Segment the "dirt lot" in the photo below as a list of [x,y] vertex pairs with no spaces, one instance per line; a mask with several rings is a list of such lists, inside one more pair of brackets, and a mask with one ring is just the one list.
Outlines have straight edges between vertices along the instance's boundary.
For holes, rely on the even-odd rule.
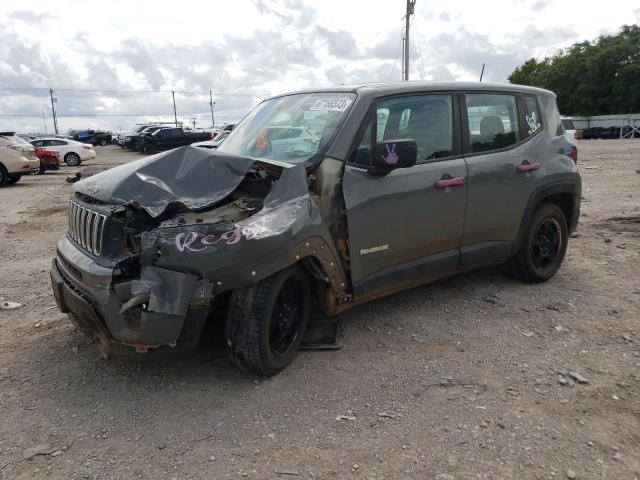
[[[640,141],[581,141],[579,148],[584,187],[581,224],[571,241],[564,266],[549,283],[533,286],[522,284],[496,270],[486,270],[442,281],[362,306],[344,315],[344,348],[337,352],[302,352],[292,366],[272,379],[259,378],[233,370],[216,340],[207,341],[192,360],[151,365],[106,363],[93,345],[55,308],[47,277],[56,239],[66,231],[66,202],[72,189],[63,180],[74,168],[24,179],[15,186],[0,189],[0,234],[3,261],[0,282],[0,299],[24,303],[20,310],[0,312],[0,478],[175,479],[271,478],[454,479],[640,478]],[[103,168],[140,157],[114,147],[98,148],[98,159],[80,168]],[[581,384],[566,372],[577,372]]]

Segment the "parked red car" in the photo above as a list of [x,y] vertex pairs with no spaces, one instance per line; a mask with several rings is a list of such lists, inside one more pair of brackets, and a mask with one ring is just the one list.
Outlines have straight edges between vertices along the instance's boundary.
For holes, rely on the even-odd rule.
[[59,153],[53,150],[39,147],[35,146],[35,153],[37,157],[40,161],[40,166],[37,174],[42,174],[49,170],[58,170],[60,167],[60,157]]

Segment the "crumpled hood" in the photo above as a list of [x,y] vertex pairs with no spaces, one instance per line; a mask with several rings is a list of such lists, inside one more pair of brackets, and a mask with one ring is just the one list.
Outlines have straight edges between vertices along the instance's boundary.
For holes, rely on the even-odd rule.
[[74,184],[75,191],[107,203],[132,206],[146,210],[154,218],[162,214],[169,205],[178,205],[190,210],[206,208],[227,197],[242,181],[249,170],[255,163],[253,159],[190,146],[185,146],[170,151],[122,165],[81,180]]

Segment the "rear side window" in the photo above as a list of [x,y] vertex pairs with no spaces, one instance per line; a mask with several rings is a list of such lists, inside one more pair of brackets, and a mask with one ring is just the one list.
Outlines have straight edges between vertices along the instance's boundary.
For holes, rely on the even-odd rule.
[[561,121],[564,129],[567,130],[575,130],[575,128],[572,120],[570,119],[562,119]]
[[408,139],[415,140],[418,148],[418,156],[417,163],[423,163],[451,156],[453,152],[453,111],[451,94],[433,94],[429,95],[416,95],[399,97],[382,101],[378,103],[376,115],[377,124],[376,141]]
[[542,129],[540,113],[538,107],[535,97],[531,96],[524,96],[524,120],[526,123],[526,128],[527,136],[531,136],[533,135]]
[[469,144],[472,153],[482,152],[510,147],[518,142],[518,125],[516,99],[515,95],[501,94],[465,94],[469,132]]

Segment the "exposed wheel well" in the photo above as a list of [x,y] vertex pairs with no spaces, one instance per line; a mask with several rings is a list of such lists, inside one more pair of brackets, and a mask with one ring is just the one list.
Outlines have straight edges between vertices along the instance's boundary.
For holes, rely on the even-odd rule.
[[568,193],[561,193],[546,197],[541,200],[538,205],[545,203],[549,203],[557,205],[562,211],[568,224],[572,221],[574,210],[574,200],[572,195]]

